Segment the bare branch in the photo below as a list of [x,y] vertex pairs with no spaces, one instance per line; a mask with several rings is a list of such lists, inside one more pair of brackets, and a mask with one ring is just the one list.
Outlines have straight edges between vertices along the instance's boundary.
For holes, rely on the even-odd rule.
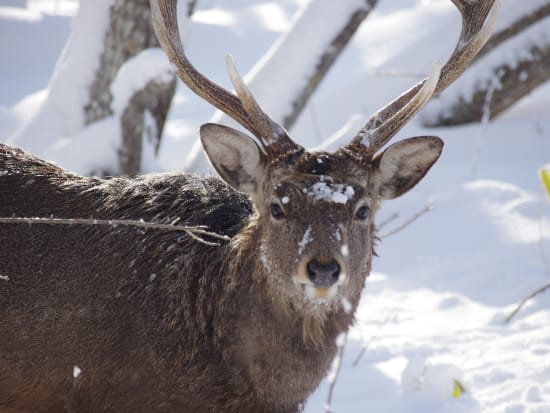
[[426,206],[417,212],[407,220],[400,225],[396,227],[384,234],[380,235],[380,238],[383,239],[395,234],[408,226],[418,219],[419,217],[428,212],[433,208],[433,200],[429,200]]
[[[543,202],[541,197],[539,207],[539,249],[545,273],[547,278],[550,278],[550,269],[544,248],[543,238],[542,211],[542,206]],[[505,320],[506,323],[509,323],[515,315],[519,312],[526,302],[550,288],[550,283],[548,283],[537,289],[527,296],[522,299],[513,311],[509,314]]]
[[384,220],[377,224],[377,226],[378,230],[379,230],[395,220],[399,217],[399,214],[396,212]]
[[550,15],[550,3],[543,5],[536,9],[532,10],[528,13],[520,16],[508,26],[494,33],[477,55],[473,61],[477,60],[488,53],[493,49],[497,47],[502,43],[515,36],[536,23]]
[[329,382],[329,388],[327,396],[327,400],[325,406],[325,413],[332,413],[332,401],[335,385],[340,372],[343,359],[343,355],[348,336],[348,331],[339,335],[336,342],[337,346],[337,353],[333,362],[333,368],[327,377],[327,381]]
[[505,320],[506,323],[509,323],[514,316],[518,313],[525,304],[528,301],[533,298],[537,295],[542,293],[545,291],[550,288],[550,282],[534,291],[530,294],[521,300],[521,301],[516,307],[507,317]]
[[362,357],[368,349],[374,340],[378,338],[384,326],[386,326],[388,323],[394,319],[394,317],[389,317],[384,320],[384,321],[380,326],[376,334],[370,338],[366,344],[363,347],[357,356],[352,364],[352,367],[356,367]]
[[148,222],[133,220],[125,220],[79,219],[50,218],[36,217],[8,217],[10,218],[0,217],[0,224],[13,224],[11,223],[28,224],[65,225],[91,225],[110,226],[114,227],[119,226],[129,226],[150,229],[157,229],[169,231],[184,231],[192,238],[207,245],[215,246],[221,245],[219,243],[208,241],[199,236],[205,236],[210,237],[224,241],[229,241],[231,238],[227,236],[207,231],[205,226],[186,226]]

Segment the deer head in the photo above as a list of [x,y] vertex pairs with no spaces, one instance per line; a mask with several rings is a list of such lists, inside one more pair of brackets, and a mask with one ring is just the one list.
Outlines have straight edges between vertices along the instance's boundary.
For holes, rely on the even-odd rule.
[[187,59],[182,49],[176,17],[176,2],[172,0],[151,0],[154,26],[160,42],[184,83],[200,96],[233,118],[254,135],[254,139],[235,129],[215,124],[202,125],[200,134],[203,146],[211,163],[221,178],[235,189],[249,195],[255,208],[254,226],[259,234],[257,247],[260,261],[274,294],[283,295],[304,306],[337,305],[345,298],[356,305],[365,279],[370,270],[375,234],[373,217],[381,201],[398,197],[416,185],[440,156],[443,146],[442,140],[432,136],[414,137],[400,141],[380,151],[402,126],[418,112],[434,93],[439,93],[462,73],[488,38],[494,19],[494,1],[452,0],[464,18],[462,31],[455,50],[444,66],[435,65],[429,76],[376,113],[349,143],[334,153],[307,151],[291,139],[286,131],[266,114],[255,100],[234,67],[231,57],[227,56],[226,63],[236,95],[215,84],[197,71]]

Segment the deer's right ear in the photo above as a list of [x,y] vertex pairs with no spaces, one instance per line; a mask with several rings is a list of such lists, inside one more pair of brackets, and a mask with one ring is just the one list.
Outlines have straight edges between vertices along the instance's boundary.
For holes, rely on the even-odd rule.
[[216,124],[209,123],[201,126],[200,133],[202,144],[211,163],[221,178],[232,187],[241,192],[251,195],[256,192],[261,179],[265,174],[265,166],[264,155],[259,147],[252,138],[232,128]]

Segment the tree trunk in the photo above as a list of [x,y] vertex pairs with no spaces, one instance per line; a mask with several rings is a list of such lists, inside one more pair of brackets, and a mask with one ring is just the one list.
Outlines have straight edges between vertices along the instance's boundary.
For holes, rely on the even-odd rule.
[[119,164],[121,173],[132,177],[143,171],[143,156],[148,147],[156,155],[159,148],[161,135],[169,108],[173,97],[176,85],[176,77],[168,81],[150,80],[142,90],[134,94],[123,112],[120,120],[121,124],[122,144],[118,154]]
[[[85,126],[113,115],[113,97],[110,89],[114,80],[123,64],[148,48],[160,47],[152,26],[149,0],[115,0],[110,11],[109,28],[105,35],[103,51],[101,55],[99,69],[90,88],[89,102],[84,105]],[[121,134],[121,146],[118,151],[119,173],[126,175],[133,176],[142,171],[142,159],[143,151],[146,146],[154,148],[154,154],[157,154],[167,114],[176,89],[176,78],[174,74],[170,80],[150,80],[144,88],[135,92],[120,116]],[[186,0],[187,16],[192,14],[196,5],[196,0]],[[147,123],[147,114],[151,115],[155,127]]]
[[[68,162],[74,171],[84,174],[100,171],[133,175],[141,170],[142,142],[138,143],[143,137],[147,119],[154,119],[149,125],[154,133],[152,148],[157,150],[170,103],[176,88],[175,76],[164,54],[159,59],[160,49],[152,27],[149,0],[81,0],[78,12],[73,21],[69,38],[50,81],[47,96],[39,110],[14,136],[14,142],[38,155],[65,164],[64,159],[79,159],[85,148],[95,147],[95,151],[87,153],[85,165]],[[190,12],[195,4],[196,0],[187,0],[184,7]],[[102,136],[93,135],[98,130],[102,130]],[[131,61],[131,68],[121,69]]]
[[110,11],[109,27],[105,34],[103,50],[96,75],[89,89],[89,102],[84,105],[85,126],[112,115],[113,111],[111,106],[112,98],[110,88],[121,66],[128,60],[147,48],[159,46],[152,27],[149,0],[115,0]]
[[[146,49],[159,46],[152,26],[149,0],[115,0],[110,11],[109,30],[105,33],[104,45],[100,65],[90,89],[89,101],[84,107],[86,125],[113,115],[111,85],[123,64]],[[146,138],[145,129],[146,112],[149,112],[154,120],[155,128],[148,131],[154,135],[147,138],[152,140],[149,145],[154,147],[155,155],[158,151],[166,117],[176,88],[176,79],[175,74],[169,82],[151,81],[141,90],[136,91],[121,115],[121,146],[118,153],[119,165],[119,173],[131,176],[138,174],[142,169],[142,149],[147,143],[142,140]],[[195,1],[188,2],[190,10],[194,9]]]
[[283,118],[283,125],[287,130],[292,127],[306,105],[309,99],[333,64],[340,55],[347,45],[360,25],[374,7],[378,0],[366,0],[364,7],[358,9],[351,14],[348,21],[330,43],[324,52],[319,56],[314,70],[308,78],[303,87],[291,102],[289,113]]

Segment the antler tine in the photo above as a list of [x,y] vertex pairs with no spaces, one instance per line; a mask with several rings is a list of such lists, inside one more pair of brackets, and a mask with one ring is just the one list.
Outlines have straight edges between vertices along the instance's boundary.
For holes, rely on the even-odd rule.
[[439,94],[462,74],[491,35],[499,8],[499,0],[451,0],[460,12],[462,16],[462,27],[460,36],[453,52],[441,70],[436,65],[429,76],[411,88],[399,97],[375,113],[348,145],[344,146],[341,150],[357,158],[368,160],[383,146],[427,103],[431,96]]
[[288,135],[284,128],[272,120],[261,108],[254,98],[244,82],[237,69],[230,54],[228,54],[225,59],[227,69],[230,79],[243,106],[254,124],[256,135],[261,141],[268,154],[295,153],[304,149],[295,143]]
[[230,76],[239,96],[237,96],[218,85],[200,73],[188,60],[183,50],[177,19],[177,0],[150,0],[153,24],[158,40],[171,62],[175,66],[178,77],[196,94],[235,120],[259,138],[269,157],[276,157],[293,149],[301,148],[289,138],[284,129],[272,120],[263,112],[246,87],[237,72],[232,63],[228,65]]
[[178,77],[196,94],[237,121],[243,126],[254,133],[249,117],[238,98],[222,87],[216,84],[197,71],[184,54],[177,19],[177,1],[173,0],[150,0],[153,24],[154,29],[159,42],[167,55],[171,63],[175,65]]

